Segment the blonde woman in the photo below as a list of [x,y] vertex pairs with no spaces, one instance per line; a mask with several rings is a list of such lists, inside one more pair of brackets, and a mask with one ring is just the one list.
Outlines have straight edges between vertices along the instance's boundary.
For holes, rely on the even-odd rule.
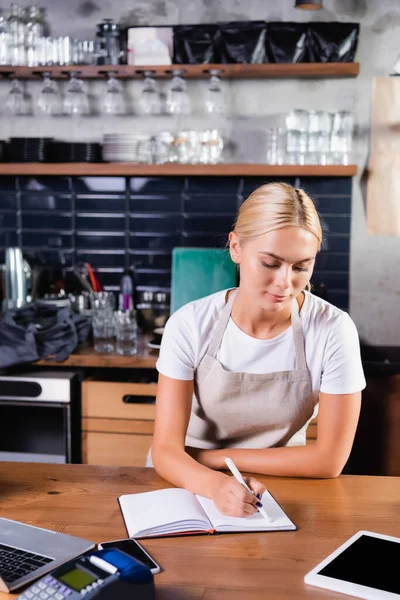
[[[187,304],[172,315],[166,325],[157,366],[159,377],[152,461],[157,472],[172,483],[213,499],[220,512],[233,516],[247,516],[255,511],[265,487],[253,477],[246,480],[255,495],[247,491],[234,478],[223,473],[227,452],[241,471],[275,476],[331,478],[340,474],[350,454],[359,417],[362,390],[365,386],[357,330],[348,314],[308,291],[316,256],[321,247],[322,235],[319,217],[312,201],[304,191],[283,183],[271,183],[257,188],[241,206],[234,229],[229,235],[230,256],[240,269],[240,284],[237,289],[225,290]],[[318,438],[314,445],[305,445],[305,428],[318,410]]]

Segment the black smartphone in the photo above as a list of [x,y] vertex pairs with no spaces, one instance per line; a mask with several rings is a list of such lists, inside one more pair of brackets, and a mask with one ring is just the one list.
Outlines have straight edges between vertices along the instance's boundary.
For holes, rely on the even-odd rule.
[[104,549],[112,547],[120,550],[124,552],[130,556],[140,561],[150,568],[151,572],[155,574],[160,572],[160,567],[141,545],[137,541],[133,539],[124,539],[105,542],[99,543],[98,546],[99,549]]

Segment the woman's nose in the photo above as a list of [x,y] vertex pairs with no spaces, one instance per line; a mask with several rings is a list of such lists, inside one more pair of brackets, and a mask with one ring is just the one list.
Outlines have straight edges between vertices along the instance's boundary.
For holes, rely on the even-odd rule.
[[291,283],[291,272],[289,268],[280,268],[279,270],[278,268],[276,283],[281,289],[287,289],[290,287]]

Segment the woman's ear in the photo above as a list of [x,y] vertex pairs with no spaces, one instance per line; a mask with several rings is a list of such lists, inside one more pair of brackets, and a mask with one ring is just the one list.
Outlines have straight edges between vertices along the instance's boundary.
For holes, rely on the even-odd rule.
[[231,258],[234,263],[239,264],[240,264],[240,246],[239,241],[236,234],[234,232],[230,232],[229,237],[229,249]]

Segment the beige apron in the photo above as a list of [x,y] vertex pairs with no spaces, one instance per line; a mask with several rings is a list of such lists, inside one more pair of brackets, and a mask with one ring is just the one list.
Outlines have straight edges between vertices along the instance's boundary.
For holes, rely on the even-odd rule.
[[[191,413],[186,438],[185,445],[198,448],[211,449],[236,447],[247,448],[266,448],[275,446],[300,445],[305,444],[305,431],[315,408],[310,374],[306,364],[303,332],[296,299],[292,303],[291,321],[296,355],[296,369],[292,371],[283,371],[261,374],[242,373],[226,371],[216,358],[230,317],[234,300],[238,290],[235,290],[224,307],[207,351],[196,370]],[[146,466],[152,466],[150,452]]]
[[229,321],[233,304],[237,291],[234,291],[225,305],[206,354],[201,361],[196,371],[191,414],[186,437],[186,446],[209,449],[234,447],[251,448],[266,448],[276,446],[305,444],[305,428],[313,414],[314,408],[311,379],[306,363],[304,345],[304,339],[297,301],[293,299],[291,318],[296,357],[296,370],[275,372],[263,374],[242,373],[226,371],[216,358],[225,331]]

